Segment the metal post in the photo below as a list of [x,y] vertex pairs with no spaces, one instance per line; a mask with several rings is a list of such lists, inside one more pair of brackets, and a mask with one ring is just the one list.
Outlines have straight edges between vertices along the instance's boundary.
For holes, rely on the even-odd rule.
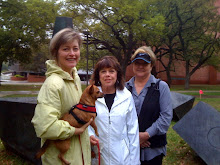
[[89,33],[86,34],[87,38],[87,43],[86,41],[87,45],[87,72],[86,79],[87,83],[86,83],[88,87],[88,35]]
[[83,31],[84,35],[86,35],[86,46],[87,54],[86,52],[87,64],[86,68],[87,67],[86,83],[87,87],[88,85],[88,58],[89,54],[88,47],[88,41],[89,31]]

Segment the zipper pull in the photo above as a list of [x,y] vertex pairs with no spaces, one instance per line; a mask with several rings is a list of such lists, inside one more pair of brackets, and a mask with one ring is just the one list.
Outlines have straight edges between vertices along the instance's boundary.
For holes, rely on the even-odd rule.
[[109,117],[109,124],[111,124],[110,118],[110,114]]

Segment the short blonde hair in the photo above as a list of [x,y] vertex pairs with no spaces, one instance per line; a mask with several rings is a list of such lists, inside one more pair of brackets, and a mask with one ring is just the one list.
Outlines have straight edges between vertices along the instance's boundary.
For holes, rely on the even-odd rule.
[[80,47],[82,43],[82,39],[79,33],[75,31],[71,28],[65,28],[61,30],[54,35],[50,42],[50,44],[49,48],[51,56],[57,60],[58,56],[58,51],[61,45],[65,44],[72,41],[77,40],[79,45],[79,47]]
[[140,53],[145,53],[149,54],[149,55],[151,59],[151,65],[154,66],[156,62],[156,56],[150,47],[144,46],[142,46],[138,48],[134,53],[131,58],[131,61],[133,61],[137,54]]

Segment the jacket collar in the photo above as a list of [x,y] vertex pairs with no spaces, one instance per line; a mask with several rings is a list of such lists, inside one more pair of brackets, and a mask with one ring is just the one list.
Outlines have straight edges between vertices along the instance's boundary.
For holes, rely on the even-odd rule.
[[76,67],[72,68],[73,79],[71,76],[71,75],[63,70],[57,65],[55,60],[47,60],[46,63],[47,68],[47,72],[45,73],[46,77],[48,77],[53,74],[54,74],[54,73],[59,75],[62,79],[70,80],[74,80],[75,77],[77,73],[77,69],[75,68]]
[[[152,83],[156,83],[156,78],[151,74],[149,79],[145,85],[145,87],[143,88],[150,87]],[[127,83],[127,85],[129,89],[134,87],[135,76],[131,78]]]
[[[125,91],[127,90],[125,86],[123,90],[120,90],[116,89],[116,95],[114,100],[115,100],[112,106],[112,108],[117,105],[124,101],[125,100],[129,97],[128,93],[127,95]],[[106,105],[104,97],[102,98],[98,98],[97,101],[105,105]],[[99,85],[98,89],[99,88],[102,93],[102,89]]]

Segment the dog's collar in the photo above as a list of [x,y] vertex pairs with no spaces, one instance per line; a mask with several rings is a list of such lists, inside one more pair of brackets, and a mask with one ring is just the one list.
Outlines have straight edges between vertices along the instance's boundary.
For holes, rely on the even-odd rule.
[[78,104],[74,106],[73,107],[78,109],[84,111],[92,113],[96,113],[96,109],[95,106],[91,106],[84,104],[78,103],[80,104]]
[[78,117],[77,116],[73,111],[75,107],[76,108],[83,111],[90,113],[96,113],[96,117],[97,115],[95,106],[91,106],[83,104],[79,104],[81,103],[78,104],[74,106],[70,109],[69,114],[71,114],[77,121],[79,123],[83,125],[87,123],[83,120],[82,120]]

